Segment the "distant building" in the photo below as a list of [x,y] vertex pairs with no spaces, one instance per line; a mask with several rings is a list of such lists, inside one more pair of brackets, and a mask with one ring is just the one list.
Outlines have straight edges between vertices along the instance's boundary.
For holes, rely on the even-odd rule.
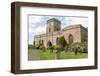
[[61,21],[60,21],[57,19],[53,18],[48,20],[47,21],[46,33],[45,34],[37,35],[34,36],[34,42],[33,42],[35,46],[38,45],[43,44],[46,48],[49,41],[50,42],[51,42],[52,45],[56,45],[57,43],[57,39],[62,36],[64,36],[65,39],[67,43],[79,43],[83,40],[81,39],[84,38],[84,37],[87,33],[87,29],[80,24],[78,24],[70,25],[62,29],[61,28]]

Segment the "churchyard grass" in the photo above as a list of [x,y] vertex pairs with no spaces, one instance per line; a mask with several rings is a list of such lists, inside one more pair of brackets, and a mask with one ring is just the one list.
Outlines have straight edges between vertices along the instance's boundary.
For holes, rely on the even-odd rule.
[[[88,58],[88,53],[78,53],[76,56],[74,51],[67,51],[69,52],[62,51],[60,54],[60,59],[77,59]],[[56,53],[54,49],[53,52],[50,52],[50,50],[46,50],[44,51],[39,49],[34,49],[36,50],[37,50],[38,54],[40,60],[55,60],[56,59],[55,55],[56,57]],[[35,50],[33,49],[29,49],[29,50],[28,54],[31,55],[33,50]]]

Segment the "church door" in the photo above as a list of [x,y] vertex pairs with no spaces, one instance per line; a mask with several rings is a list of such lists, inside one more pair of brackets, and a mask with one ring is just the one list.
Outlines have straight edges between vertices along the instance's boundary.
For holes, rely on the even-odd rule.
[[47,47],[50,48],[52,47],[52,44],[49,40],[47,43]]

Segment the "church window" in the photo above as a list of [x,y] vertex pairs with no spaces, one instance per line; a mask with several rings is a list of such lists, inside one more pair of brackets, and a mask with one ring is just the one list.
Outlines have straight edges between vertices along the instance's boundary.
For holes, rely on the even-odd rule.
[[59,43],[59,38],[57,36],[56,41],[56,45],[60,44]]
[[71,34],[68,36],[69,44],[72,44],[73,43],[73,39],[74,39],[72,34]]
[[43,46],[44,42],[42,39],[42,44]]
[[49,27],[49,32],[51,32],[51,29]]
[[34,47],[35,45],[35,40],[34,42]]

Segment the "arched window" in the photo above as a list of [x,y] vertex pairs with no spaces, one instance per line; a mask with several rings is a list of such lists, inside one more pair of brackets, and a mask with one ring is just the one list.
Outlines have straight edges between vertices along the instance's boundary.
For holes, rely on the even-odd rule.
[[51,30],[49,27],[49,32],[50,34]]
[[42,45],[44,45],[44,41],[42,39]]
[[35,47],[35,40],[33,44],[34,44]]
[[57,36],[56,41],[56,45],[60,44],[59,43],[59,38]]
[[73,39],[74,39],[72,34],[71,34],[68,36],[69,44],[72,44],[73,43]]

